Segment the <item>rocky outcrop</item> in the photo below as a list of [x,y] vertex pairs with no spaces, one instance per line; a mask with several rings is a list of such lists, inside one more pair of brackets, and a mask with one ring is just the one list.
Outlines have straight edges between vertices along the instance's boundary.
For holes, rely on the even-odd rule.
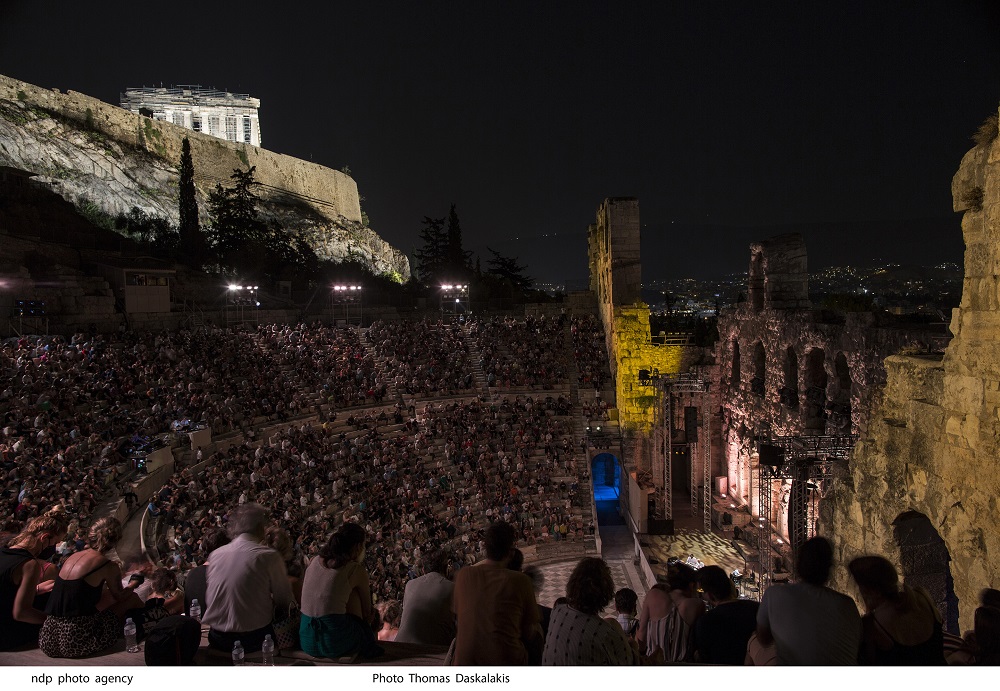
[[341,260],[351,256],[368,265],[375,272],[406,280],[409,276],[408,258],[362,224],[356,182],[344,173],[252,146],[232,143],[126,111],[81,94],[46,90],[0,75],[0,164],[36,173],[36,180],[72,202],[89,217],[113,217],[134,207],[177,223],[177,183],[181,141],[189,138],[196,171],[196,188],[203,221],[207,221],[207,194],[218,183],[228,184],[228,177],[234,168],[256,167],[263,217],[280,221],[286,230],[306,236],[321,259]]
[[[997,525],[1000,476],[996,469],[1000,443],[1000,243],[1000,140],[977,147],[965,156],[952,184],[955,211],[964,211],[962,225],[966,248],[962,305],[953,312],[950,328],[954,336],[941,361],[901,356],[887,359],[887,384],[879,405],[874,408],[869,429],[854,451],[848,478],[835,489],[829,526],[841,564],[861,553],[882,553],[895,562],[909,581],[929,587],[953,628],[971,629],[979,589],[1000,586],[1000,530]],[[841,565],[836,585],[849,590],[850,578]]]

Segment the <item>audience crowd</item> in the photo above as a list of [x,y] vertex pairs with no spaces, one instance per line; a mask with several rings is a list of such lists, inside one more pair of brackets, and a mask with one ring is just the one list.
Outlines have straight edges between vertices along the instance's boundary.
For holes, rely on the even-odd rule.
[[[228,652],[239,639],[248,651],[259,649],[294,601],[302,604],[299,640],[311,655],[378,657],[389,639],[445,644],[454,634],[456,663],[637,664],[668,662],[826,664],[998,664],[1000,611],[996,591],[984,591],[972,630],[962,640],[945,634],[936,606],[922,591],[903,585],[891,563],[878,556],[858,557],[849,565],[865,607],[863,617],[853,600],[827,587],[833,555],[828,542],[818,537],[799,549],[798,582],[769,588],[761,604],[740,600],[728,576],[716,566],[696,570],[678,562],[639,604],[633,591],[615,591],[607,565],[599,557],[581,560],[556,606],[538,609],[531,578],[520,575],[523,546],[582,539],[593,533],[588,494],[578,484],[589,472],[577,466],[573,414],[607,420],[607,405],[597,395],[580,409],[560,393],[471,395],[475,379],[470,346],[460,325],[425,321],[405,324],[377,323],[367,331],[302,324],[233,332],[213,331],[14,339],[0,346],[3,479],[0,500],[5,519],[0,568],[0,628],[5,648],[36,641],[52,657],[82,657],[104,649],[120,635],[126,616],[139,624],[140,637],[179,611],[191,612],[196,594],[212,647]],[[580,385],[603,389],[607,376],[600,323],[592,317],[471,320],[469,328],[490,387],[564,388],[571,356],[564,346],[567,326]],[[112,517],[91,521],[99,500],[119,483],[130,452],[144,450],[156,435],[201,424],[238,439],[197,466],[179,468],[152,497],[146,510],[160,527],[157,550],[165,565],[136,564],[122,572],[112,550],[122,528]],[[493,603],[516,589],[517,607],[492,607]],[[487,623],[504,634],[493,637],[479,633]],[[465,394],[445,402],[418,399]]]
[[470,323],[470,333],[477,342],[481,355],[480,363],[485,373],[488,386],[500,388],[523,387],[540,387],[550,390],[566,379],[568,373],[564,348],[564,319],[540,317],[528,317],[522,321],[511,317],[495,317],[480,320],[473,318]]

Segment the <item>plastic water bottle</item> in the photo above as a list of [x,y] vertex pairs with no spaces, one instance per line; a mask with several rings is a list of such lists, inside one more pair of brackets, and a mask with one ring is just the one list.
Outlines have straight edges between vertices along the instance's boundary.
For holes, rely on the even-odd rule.
[[245,662],[245,654],[244,649],[240,641],[235,641],[232,653],[232,657],[234,666],[243,666]]
[[202,613],[201,607],[199,602],[197,599],[193,599],[191,604],[190,611],[190,617],[200,622]]
[[274,650],[275,646],[271,635],[267,633],[262,645],[262,657],[263,665],[268,666],[274,666]]
[[131,653],[135,653],[139,652],[139,647],[137,643],[137,627],[131,618],[127,618],[124,629],[124,634],[127,652]]

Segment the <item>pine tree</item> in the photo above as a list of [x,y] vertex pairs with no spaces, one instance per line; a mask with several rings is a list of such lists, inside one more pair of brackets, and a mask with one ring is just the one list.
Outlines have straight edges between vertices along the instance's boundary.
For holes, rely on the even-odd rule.
[[420,238],[423,243],[422,247],[414,251],[415,267],[415,273],[424,284],[431,284],[443,277],[442,273],[446,268],[448,241],[447,235],[444,229],[444,218],[434,219],[430,217],[424,217]]
[[221,264],[245,274],[260,269],[264,263],[270,234],[267,225],[260,220],[257,209],[258,199],[253,189],[258,185],[254,177],[255,166],[245,171],[235,169],[230,177],[234,182],[233,187],[225,188],[219,183],[209,197],[210,212],[212,221],[209,238]]
[[533,282],[532,278],[524,274],[526,266],[518,264],[517,258],[505,256],[487,247],[488,251],[493,255],[493,259],[488,260],[489,269],[488,273],[508,283],[518,291],[523,292],[531,288]]
[[183,254],[195,267],[203,263],[205,252],[205,240],[199,225],[197,200],[195,195],[194,176],[194,169],[189,140],[185,137],[182,142],[182,149],[180,161],[179,200],[179,238]]

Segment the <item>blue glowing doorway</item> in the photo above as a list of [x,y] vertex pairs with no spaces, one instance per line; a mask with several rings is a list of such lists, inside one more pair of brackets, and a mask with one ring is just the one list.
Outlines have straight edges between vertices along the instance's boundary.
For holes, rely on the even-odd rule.
[[624,520],[620,514],[621,474],[621,466],[618,460],[612,453],[600,453],[591,460],[591,474],[599,525],[624,525]]

